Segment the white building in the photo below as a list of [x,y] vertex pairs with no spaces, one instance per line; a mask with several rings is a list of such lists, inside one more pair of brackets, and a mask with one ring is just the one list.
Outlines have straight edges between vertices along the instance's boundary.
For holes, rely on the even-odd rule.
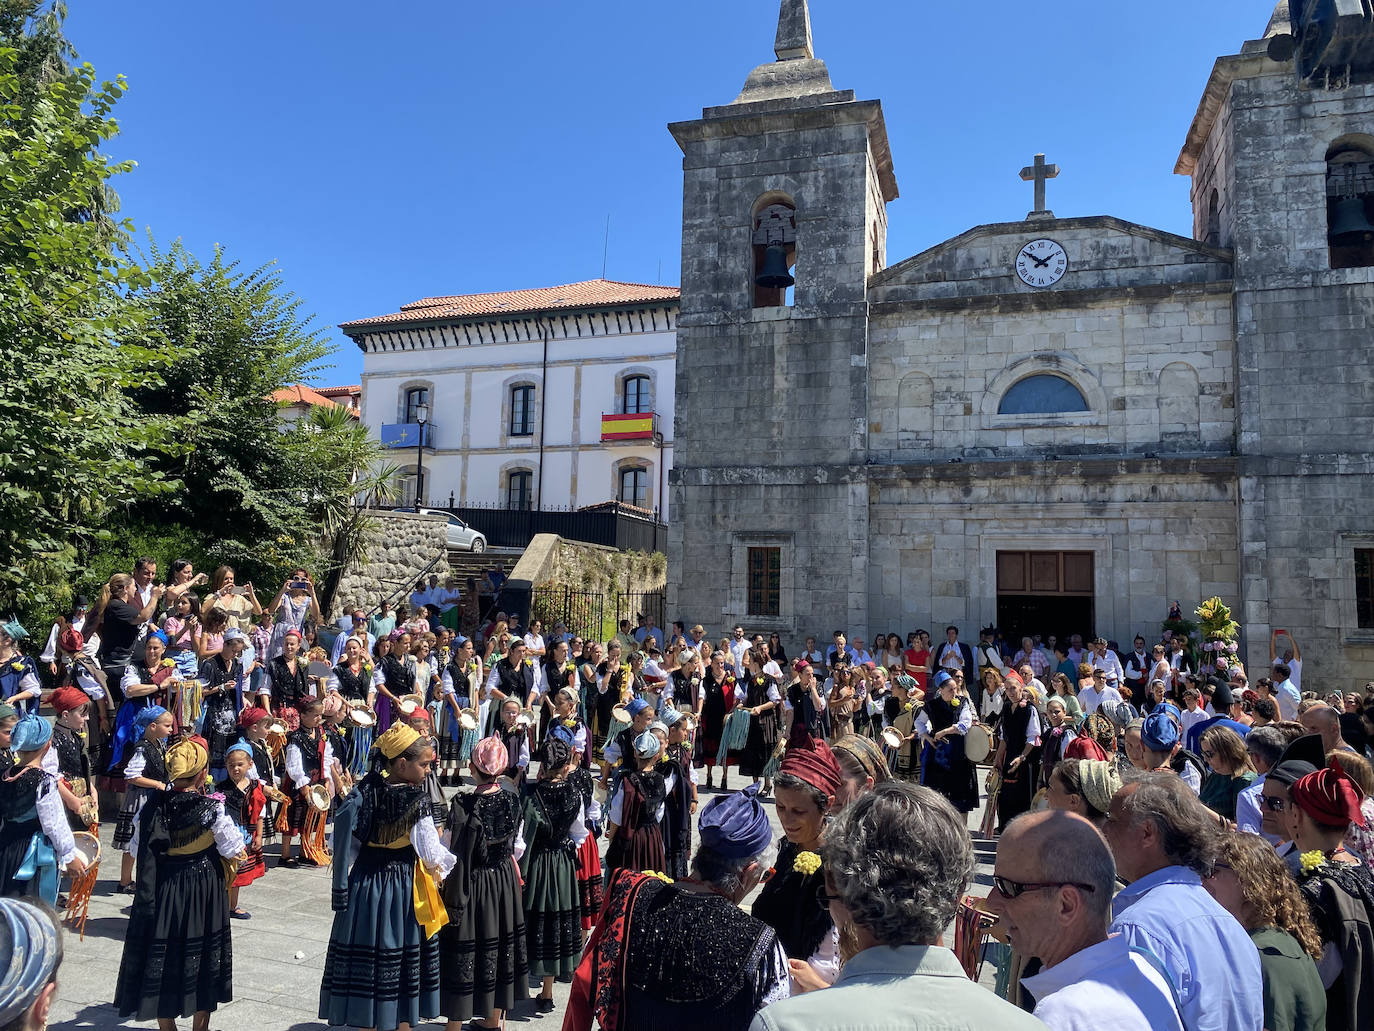
[[[362,420],[394,452],[393,459],[402,469],[401,498],[414,504],[418,469],[422,477],[419,492],[423,504],[557,509],[581,507],[614,500],[667,514],[666,474],[671,469],[678,288],[597,280],[554,287],[497,293],[424,298],[387,315],[341,323],[340,328],[363,350]],[[417,463],[417,446],[423,437],[423,463]]]

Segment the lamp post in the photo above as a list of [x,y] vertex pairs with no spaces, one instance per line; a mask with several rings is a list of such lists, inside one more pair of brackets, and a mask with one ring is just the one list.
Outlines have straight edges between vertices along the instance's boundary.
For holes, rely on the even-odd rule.
[[417,444],[417,463],[416,496],[415,506],[417,510],[423,503],[424,480],[423,459],[423,450],[425,434],[425,428],[429,413],[429,405],[422,403],[415,408],[415,416],[420,429]]

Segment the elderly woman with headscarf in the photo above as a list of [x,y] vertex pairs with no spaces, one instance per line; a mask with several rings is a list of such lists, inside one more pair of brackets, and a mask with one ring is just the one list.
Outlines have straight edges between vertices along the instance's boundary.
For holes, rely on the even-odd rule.
[[61,869],[68,868],[75,877],[84,870],[84,864],[77,852],[57,788],[56,776],[44,768],[43,760],[49,750],[52,728],[48,721],[31,712],[18,721],[10,739],[16,762],[0,775],[0,895],[33,895],[55,905]]
[[210,1012],[232,1000],[232,951],[227,883],[233,879],[236,858],[244,853],[244,837],[218,797],[204,795],[209,755],[196,739],[183,739],[167,751],[167,775],[173,789],[152,799],[139,816],[138,882],[117,980],[114,1003],[120,1015],[142,1021],[157,1019],[163,1027],[181,1017],[192,1017],[195,1028],[207,1028]]
[[1295,781],[1290,789],[1291,802],[1284,811],[1289,835],[1300,855],[1298,883],[1315,921],[1324,948],[1317,965],[1327,996],[1327,1028],[1374,1028],[1374,971],[1368,950],[1374,939],[1374,877],[1367,866],[1343,847],[1343,839],[1350,825],[1365,822],[1361,807],[1363,792],[1335,760],[1330,767],[1319,769]]
[[461,791],[451,802],[448,831],[457,863],[443,885],[443,896],[451,921],[440,937],[440,980],[441,1010],[451,1024],[474,1017],[473,1027],[500,1028],[505,1012],[526,998],[528,973],[527,938],[517,863],[525,852],[519,796],[497,780],[508,767],[507,747],[494,735],[478,742],[469,765],[477,786],[471,791]]
[[614,788],[607,810],[607,834],[609,841],[605,863],[608,885],[619,869],[661,871],[667,863],[661,824],[667,797],[676,783],[677,773],[665,773],[658,763],[664,745],[658,735],[646,730],[633,739],[633,767],[620,778]]
[[795,723],[776,782],[776,812],[785,836],[776,861],[776,872],[766,883],[752,906],[753,915],[775,929],[788,957],[794,991],[822,988],[833,982],[840,965],[838,930],[819,901],[825,892],[825,878],[821,858],[821,843],[841,780],[841,771],[826,741],[812,738],[804,723]]
[[579,847],[588,836],[587,815],[581,793],[567,775],[576,767],[572,748],[562,736],[550,732],[541,749],[539,777],[525,794],[523,815],[526,850],[519,863],[524,886],[524,904],[530,974],[542,980],[542,990],[536,1001],[538,1013],[553,1012],[553,980],[570,981],[582,949],[576,855]]
[[1107,813],[1114,795],[1122,787],[1122,779],[1116,765],[1107,761],[1086,759],[1065,759],[1057,763],[1051,771],[1046,792],[1046,801],[1051,809],[1070,811],[1084,817],[1100,829],[1105,825]]
[[401,721],[378,738],[370,755],[369,770],[336,813],[332,905],[335,913],[321,987],[319,1016],[329,1024],[382,1029],[415,1025],[440,1014],[438,932],[449,921],[437,885],[455,866],[454,856],[441,844],[423,782],[435,758],[428,740]]

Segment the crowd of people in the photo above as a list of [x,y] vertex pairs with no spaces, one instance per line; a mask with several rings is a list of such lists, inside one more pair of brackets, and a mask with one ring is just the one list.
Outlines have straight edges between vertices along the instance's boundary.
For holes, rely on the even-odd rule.
[[[325,624],[310,574],[296,568],[266,605],[225,566],[209,577],[178,561],[165,587],[148,559],[57,622],[35,658],[18,623],[0,625],[0,894],[37,901],[5,902],[3,932],[45,942],[62,892],[76,892],[87,861],[77,839],[97,829],[103,797],[122,856],[117,890],[133,897],[115,999],[120,1015],[205,1029],[213,1010],[233,998],[232,923],[252,918],[240,893],[277,868],[332,864],[333,920],[318,1009],[328,1024],[392,1030],[436,1018],[496,1029],[517,1006],[552,1013],[555,983],[572,982],[564,1029],[962,1027],[1309,1029],[1374,1027],[1374,778],[1367,693],[1303,690],[1297,642],[1276,633],[1272,667],[1252,682],[1233,648],[1205,648],[1177,633],[1121,651],[1104,639],[1022,637],[1014,647],[988,627],[972,647],[950,626],[936,645],[927,632],[806,640],[790,658],[781,639],[734,628],[714,642],[702,627],[627,621],[605,642],[498,611],[478,620],[439,584],[410,611],[345,606],[337,624]],[[1008,942],[997,994],[975,983],[966,956],[943,947],[950,924],[973,913],[976,926]],[[32,1016],[49,1003],[56,960],[5,975],[0,1012]],[[989,897],[971,902],[973,812],[998,849]]]

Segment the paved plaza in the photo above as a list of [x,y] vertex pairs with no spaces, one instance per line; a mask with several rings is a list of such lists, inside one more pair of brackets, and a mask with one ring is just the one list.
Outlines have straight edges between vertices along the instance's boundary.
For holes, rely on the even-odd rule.
[[[252,913],[251,921],[234,921],[234,1001],[213,1013],[210,1026],[217,1031],[316,1031],[327,1026],[317,1016],[319,987],[333,915],[329,898],[329,870],[272,868],[277,845],[270,845],[268,875],[242,893],[241,905]],[[112,1004],[131,896],[113,894],[118,878],[120,853],[111,850],[112,820],[101,826],[104,856],[89,910],[85,941],[69,933],[50,1026],[58,1031],[80,1028],[155,1027],[155,1022],[121,1022]],[[556,1011],[540,1016],[529,1001],[508,1015],[508,1025],[552,1030],[560,1026],[569,990],[568,984],[555,984]],[[993,844],[974,837],[978,862],[972,894],[986,894],[992,868]],[[783,837],[770,800],[769,807],[776,841]],[[444,1026],[441,1019],[419,1025],[430,1030]],[[720,792],[700,788],[702,800]],[[991,966],[984,969],[984,981],[990,984]],[[972,814],[969,825],[976,826],[978,814]],[[185,1029],[191,1024],[189,1018],[180,1022]],[[745,781],[733,778],[734,787]]]

